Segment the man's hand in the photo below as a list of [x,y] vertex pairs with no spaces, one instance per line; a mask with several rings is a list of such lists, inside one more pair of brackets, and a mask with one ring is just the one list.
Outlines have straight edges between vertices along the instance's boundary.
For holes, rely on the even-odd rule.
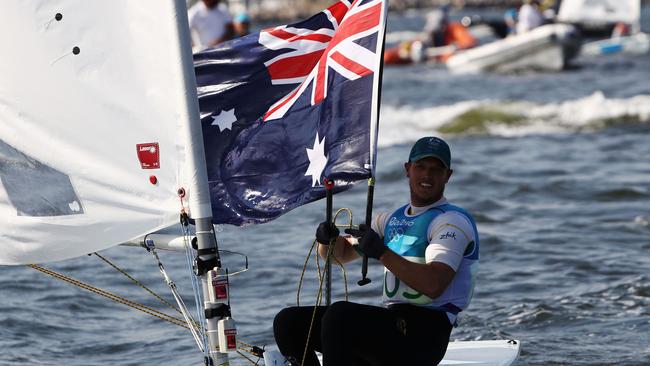
[[339,235],[339,230],[334,223],[321,222],[318,227],[316,231],[316,240],[320,243],[324,245],[328,245],[331,241],[336,239]]
[[370,258],[379,259],[387,249],[382,238],[371,228],[364,224],[360,224],[358,229],[346,229],[345,232],[359,238],[358,249]]

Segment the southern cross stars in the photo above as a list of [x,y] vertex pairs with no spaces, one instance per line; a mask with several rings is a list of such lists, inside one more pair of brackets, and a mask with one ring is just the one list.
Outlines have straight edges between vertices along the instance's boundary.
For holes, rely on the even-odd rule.
[[234,112],[234,108],[229,110],[225,110],[221,111],[218,115],[212,117],[213,121],[210,125],[215,125],[219,127],[221,133],[227,129],[232,129],[232,124],[237,121],[237,119]]
[[312,188],[320,184],[320,178],[323,171],[327,163],[328,159],[324,152],[324,138],[319,143],[319,136],[317,132],[315,139],[314,145],[312,149],[306,149],[310,163],[305,176],[310,175],[312,176]]

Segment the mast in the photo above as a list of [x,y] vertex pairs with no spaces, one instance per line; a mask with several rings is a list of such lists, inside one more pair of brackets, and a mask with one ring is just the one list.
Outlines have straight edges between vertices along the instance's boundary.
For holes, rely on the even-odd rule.
[[219,350],[218,322],[230,314],[229,305],[211,300],[208,282],[208,273],[221,266],[216,238],[212,222],[212,212],[209,191],[205,156],[199,109],[196,83],[185,0],[174,0],[175,9],[178,31],[184,89],[186,112],[185,136],[188,140],[186,152],[188,156],[187,162],[188,176],[192,178],[189,184],[189,195],[190,213],[196,224],[197,254],[194,263],[194,273],[200,278],[203,296],[203,305],[205,310],[209,349],[206,364],[211,365],[228,365],[228,354]]

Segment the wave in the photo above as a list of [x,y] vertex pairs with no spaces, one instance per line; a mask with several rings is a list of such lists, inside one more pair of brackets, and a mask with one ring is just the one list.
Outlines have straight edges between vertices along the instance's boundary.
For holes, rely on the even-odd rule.
[[607,98],[602,92],[598,91],[586,97],[559,103],[541,104],[524,101],[500,101],[496,100],[464,101],[451,105],[420,108],[409,106],[398,107],[389,105],[382,105],[380,127],[379,145],[384,147],[413,141],[425,134],[460,135],[492,135],[504,137],[512,137],[542,134],[555,134],[596,131],[612,127],[623,126],[646,125],[650,120],[650,95],[640,95],[624,99]]

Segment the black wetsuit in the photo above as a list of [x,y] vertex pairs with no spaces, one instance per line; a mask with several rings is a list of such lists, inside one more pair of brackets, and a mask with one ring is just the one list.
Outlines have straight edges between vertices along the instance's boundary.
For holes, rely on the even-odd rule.
[[[387,308],[347,302],[337,302],[328,307],[317,307],[304,366],[320,366],[314,351],[323,352],[325,366],[396,366],[400,365],[417,366],[433,366],[441,361],[446,351],[452,326],[445,312],[408,304],[397,304]],[[303,358],[308,331],[314,310],[312,306],[285,308],[274,319],[274,335],[281,353],[290,360],[292,365],[300,365]]]

